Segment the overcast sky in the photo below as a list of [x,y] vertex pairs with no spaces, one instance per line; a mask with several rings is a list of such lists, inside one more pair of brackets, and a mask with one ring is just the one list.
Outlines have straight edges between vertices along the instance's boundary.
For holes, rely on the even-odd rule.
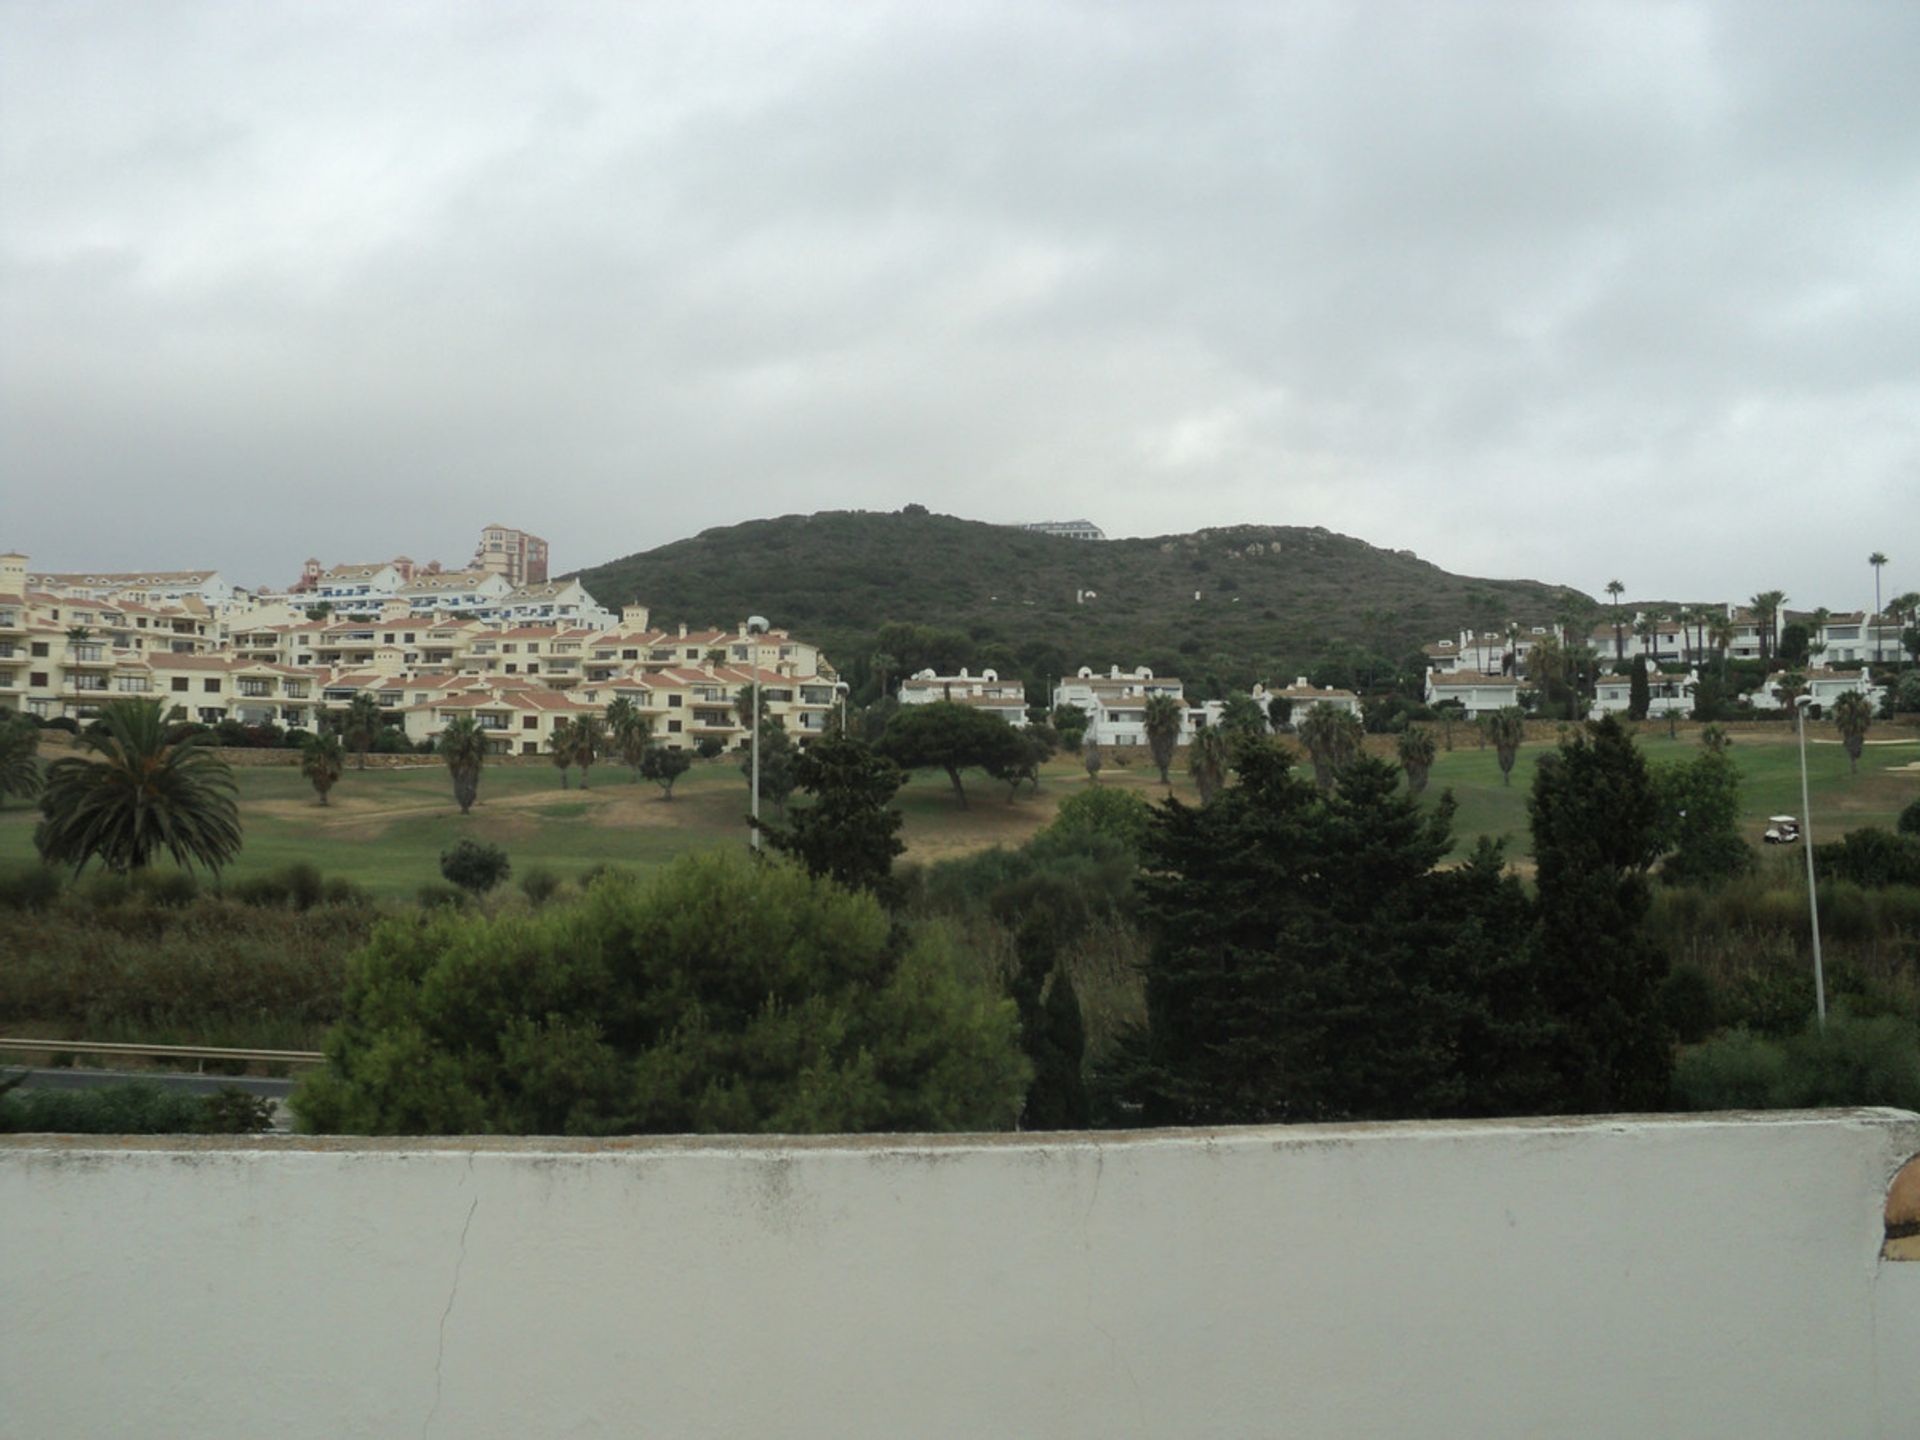
[[0,541],[49,568],[219,567],[236,582],[287,584],[303,559],[466,558],[486,521],[534,529],[570,569],[762,514],[908,504],[994,521],[1086,517],[1123,536],[1246,522],[1323,525],[1463,571],[1694,600],[1778,587],[1806,605],[1871,602],[1870,549],[1887,550],[1886,593],[1920,587],[1920,13],[1916,3],[1209,3],[321,4],[0,3]]

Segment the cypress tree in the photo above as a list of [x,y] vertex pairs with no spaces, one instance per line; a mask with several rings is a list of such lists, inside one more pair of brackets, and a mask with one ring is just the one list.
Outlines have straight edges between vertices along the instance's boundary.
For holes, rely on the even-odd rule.
[[1648,933],[1649,870],[1661,853],[1663,837],[1655,788],[1634,742],[1615,717],[1607,716],[1571,738],[1539,765],[1530,801],[1538,896],[1534,948],[1543,997],[1559,1019],[1556,1053],[1564,1107],[1576,1111],[1647,1110],[1665,1107],[1671,1078],[1671,1040],[1657,1006],[1657,989],[1667,970],[1666,958]]

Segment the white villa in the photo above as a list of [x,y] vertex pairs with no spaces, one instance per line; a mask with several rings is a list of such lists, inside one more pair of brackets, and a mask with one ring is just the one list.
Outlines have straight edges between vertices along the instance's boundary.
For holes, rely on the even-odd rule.
[[928,668],[902,681],[897,698],[902,705],[951,702],[997,715],[1015,728],[1026,728],[1027,720],[1024,684],[1017,679],[1002,680],[994,669],[986,669],[975,675],[963,666],[956,675],[943,676]]
[[[1671,713],[1684,717],[1692,712],[1693,693],[1700,681],[1696,670],[1683,677],[1665,674],[1655,670],[1648,673],[1649,695],[1648,718],[1662,718]],[[1630,707],[1632,682],[1630,675],[1605,675],[1596,682],[1596,698],[1589,712],[1589,718],[1598,719],[1608,714],[1626,714]]]
[[[1828,668],[1813,668],[1802,672],[1812,701],[1824,711],[1844,694],[1851,692],[1862,693],[1878,709],[1886,697],[1886,687],[1873,685],[1868,671],[1864,667],[1852,671]],[[1748,697],[1756,710],[1778,710],[1786,707],[1777,692],[1786,682],[1786,672],[1778,672],[1770,675],[1761,689]]]

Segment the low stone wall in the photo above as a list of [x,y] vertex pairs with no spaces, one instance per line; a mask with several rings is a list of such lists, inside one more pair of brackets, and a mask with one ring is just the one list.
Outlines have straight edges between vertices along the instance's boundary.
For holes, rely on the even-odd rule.
[[0,1432],[19,1436],[402,1435],[1389,1437],[1912,1437],[1920,1401],[1920,1266],[1883,1257],[1889,1180],[1920,1147],[1920,1116],[1867,1112],[1141,1132],[1128,1135],[495,1141],[0,1139]]

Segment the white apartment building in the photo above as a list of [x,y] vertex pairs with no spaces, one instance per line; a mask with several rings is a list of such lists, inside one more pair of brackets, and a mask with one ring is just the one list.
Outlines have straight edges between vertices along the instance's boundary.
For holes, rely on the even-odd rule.
[[1063,678],[1053,689],[1052,706],[1072,705],[1088,716],[1087,742],[1104,746],[1146,746],[1145,705],[1155,695],[1169,695],[1183,706],[1181,744],[1187,743],[1206,713],[1186,706],[1183,681],[1173,677],[1155,677],[1152,670],[1142,667],[1126,673],[1115,665],[1103,676],[1084,666],[1073,677]]
[[[1844,670],[1836,668],[1810,668],[1803,672],[1807,695],[1824,711],[1844,694],[1854,692],[1864,694],[1876,710],[1885,702],[1886,687],[1874,685],[1866,668]],[[1779,710],[1786,706],[1777,693],[1787,680],[1787,672],[1777,672],[1768,676],[1766,683],[1749,697],[1755,710]]]
[[1473,719],[1516,704],[1521,681],[1511,675],[1491,675],[1470,671],[1457,671],[1445,674],[1428,671],[1424,702],[1430,707],[1457,700],[1464,707],[1466,718]]
[[[1653,670],[1648,674],[1649,696],[1648,718],[1665,718],[1669,713],[1685,716],[1691,713],[1694,701],[1692,695],[1698,684],[1697,670],[1681,677]],[[1596,683],[1596,697],[1589,711],[1589,719],[1598,719],[1608,714],[1626,714],[1630,707],[1632,683],[1630,675],[1602,675]]]
[[1027,719],[1024,683],[1016,679],[1002,680],[996,671],[987,668],[976,675],[963,667],[957,675],[943,676],[930,669],[921,671],[902,681],[898,693],[899,704],[906,705],[949,702],[995,714],[1017,729],[1026,727]]

